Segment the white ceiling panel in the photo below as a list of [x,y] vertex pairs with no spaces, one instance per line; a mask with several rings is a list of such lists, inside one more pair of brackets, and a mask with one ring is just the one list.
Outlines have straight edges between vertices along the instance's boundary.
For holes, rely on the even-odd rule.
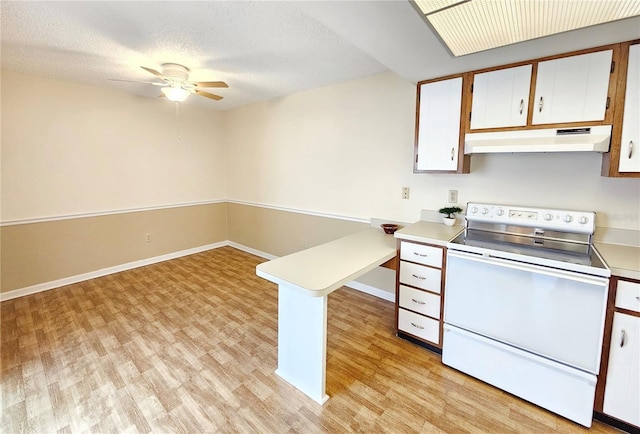
[[403,0],[379,1],[120,1],[4,1],[0,2],[1,52],[1,68],[56,79],[109,88],[153,98],[160,94],[158,87],[142,83],[117,81],[109,79],[148,81],[155,77],[139,67],[144,66],[160,71],[162,63],[179,63],[191,69],[190,79],[194,81],[226,81],[229,89],[214,89],[224,100],[216,101],[191,95],[185,102],[223,110],[390,70],[412,82],[449,74],[640,37],[640,19],[635,18],[531,41],[454,59],[411,2]]

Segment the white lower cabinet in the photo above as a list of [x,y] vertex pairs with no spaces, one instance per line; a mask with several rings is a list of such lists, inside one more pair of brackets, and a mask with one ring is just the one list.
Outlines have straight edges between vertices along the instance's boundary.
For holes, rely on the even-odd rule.
[[603,413],[640,428],[640,283],[619,280],[617,287],[611,334],[608,363],[604,393]]
[[397,298],[397,328],[399,336],[407,335],[438,349],[442,348],[441,341],[442,314],[441,310],[442,294],[442,269],[445,255],[442,247],[420,243],[404,241],[400,241],[400,261],[398,273]]
[[616,312],[614,316],[607,378],[603,409],[604,413],[640,427],[640,318]]

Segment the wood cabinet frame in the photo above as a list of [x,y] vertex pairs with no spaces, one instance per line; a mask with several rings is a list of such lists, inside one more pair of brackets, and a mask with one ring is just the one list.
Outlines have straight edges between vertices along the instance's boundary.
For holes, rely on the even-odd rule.
[[[614,121],[614,113],[617,108],[617,88],[619,80],[618,75],[620,59],[621,44],[613,44],[540,58],[473,71],[469,73],[468,87],[463,90],[463,97],[468,99],[467,103],[463,103],[463,107],[469,107],[464,116],[467,118],[465,133],[474,132],[485,132],[557,128],[577,127],[599,125],[611,125]],[[612,50],[612,61],[615,66],[609,80],[608,97],[609,104],[605,112],[605,118],[601,121],[593,121],[545,124],[532,124],[535,105],[535,97],[538,66],[540,62],[596,52],[605,50]],[[472,88],[474,75],[503,69],[521,66],[532,64],[532,71],[529,92],[529,102],[526,126],[491,128],[470,130],[471,107],[473,92]]]
[[[465,98],[465,95],[471,75],[469,72],[464,74],[456,74],[429,80],[421,81],[417,83],[416,98],[415,126],[414,149],[413,173],[459,173],[461,174],[470,173],[470,155],[464,155],[464,134],[468,127],[469,122],[465,115],[470,109],[471,98]],[[421,85],[451,79],[462,77],[462,95],[459,132],[458,149],[458,158],[456,170],[418,170],[417,166],[418,160],[419,121],[420,111]]]
[[613,127],[611,141],[610,151],[603,156],[601,172],[601,176],[610,177],[617,177],[636,178],[640,177],[640,173],[630,172],[618,172],[620,160],[622,132],[622,128],[623,124],[628,62],[629,56],[629,46],[636,44],[640,44],[640,39],[621,43],[619,55],[619,66],[615,67],[618,71],[617,80],[617,88],[614,111]]
[[625,278],[621,278],[613,275],[610,279],[608,299],[607,303],[605,320],[603,341],[601,355],[600,371],[598,375],[594,403],[594,416],[608,424],[627,431],[635,426],[603,413],[604,399],[607,375],[609,366],[609,355],[612,337],[612,333],[614,313],[617,312],[640,318],[640,313],[627,309],[616,307],[616,299],[619,281],[626,281],[640,284],[640,280]]
[[[447,248],[442,246],[422,242],[399,239],[397,242],[397,248],[398,270],[396,273],[396,298],[394,311],[395,311],[394,325],[397,336],[408,340],[429,350],[441,355],[442,349],[443,337],[445,282],[447,259]],[[399,267],[402,243],[423,245],[442,249],[442,258],[439,270],[441,271],[440,290],[439,294],[440,300],[440,312],[438,320],[439,324],[438,339],[439,343],[435,343],[415,336],[408,332],[401,331],[398,326],[400,303],[400,276]],[[420,264],[429,268],[437,268],[432,266]],[[422,291],[433,293],[419,288],[415,288]],[[432,319],[436,320],[436,318],[430,317]]]
[[[464,155],[465,134],[471,132],[485,132],[542,129],[547,128],[575,128],[598,125],[613,125],[609,152],[603,154],[601,175],[609,177],[640,178],[640,173],[630,172],[618,172],[620,157],[622,126],[623,121],[629,49],[630,45],[639,44],[640,40],[634,40],[601,46],[503,65],[421,81],[417,83],[413,173],[470,173],[470,155]],[[538,64],[545,61],[591,53],[611,49],[613,66],[609,82],[608,93],[608,103],[603,120],[566,123],[540,124],[532,125],[535,106],[535,98]],[[420,99],[420,86],[425,84],[459,77],[463,80],[457,166],[456,170],[441,171],[437,170],[417,170],[419,121]],[[471,130],[471,114],[474,74],[532,64],[532,70],[529,94],[529,101],[526,126],[477,129]]]

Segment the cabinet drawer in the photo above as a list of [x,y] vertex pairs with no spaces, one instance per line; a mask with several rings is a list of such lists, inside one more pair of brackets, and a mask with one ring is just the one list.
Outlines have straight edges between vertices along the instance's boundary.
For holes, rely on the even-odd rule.
[[439,335],[440,325],[439,321],[405,310],[400,308],[398,312],[398,329],[428,341],[439,344]]
[[400,261],[400,270],[399,277],[400,283],[416,287],[438,293],[440,293],[441,281],[441,270],[428,267],[416,264]]
[[419,244],[402,242],[400,252],[400,259],[432,266],[440,268],[442,267],[443,250],[442,248]]
[[436,319],[440,319],[440,296],[401,285],[399,287],[399,306]]
[[640,312],[640,284],[626,281],[619,280],[617,286],[616,298],[615,303],[615,307]]

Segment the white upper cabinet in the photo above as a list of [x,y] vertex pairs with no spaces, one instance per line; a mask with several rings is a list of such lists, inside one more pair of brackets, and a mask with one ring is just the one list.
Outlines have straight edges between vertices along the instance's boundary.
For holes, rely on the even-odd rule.
[[620,145],[619,172],[640,172],[640,67],[640,44],[630,45],[629,52],[624,107],[621,140]]
[[460,129],[463,77],[455,78],[426,83],[419,85],[419,112],[418,116],[416,158],[413,171],[456,171],[458,167],[458,157],[460,145]]
[[531,82],[532,64],[522,66],[503,69],[476,74],[473,79],[473,90],[470,128],[473,130],[477,129],[522,126],[527,125],[527,119],[529,100],[529,93]]
[[585,54],[559,58],[538,63],[532,123],[532,125],[589,121],[604,121],[606,110],[613,50],[604,50]]

